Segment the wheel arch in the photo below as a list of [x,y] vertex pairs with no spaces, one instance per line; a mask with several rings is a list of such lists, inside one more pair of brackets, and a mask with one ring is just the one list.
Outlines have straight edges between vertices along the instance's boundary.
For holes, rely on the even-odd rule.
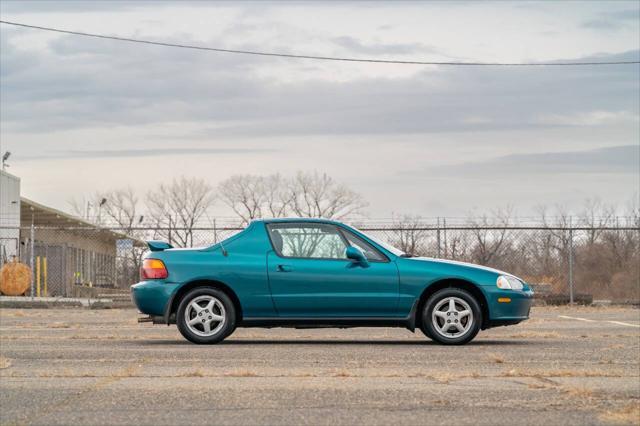
[[164,322],[169,325],[172,315],[176,313],[179,304],[185,294],[195,288],[205,287],[217,289],[224,292],[231,300],[234,305],[236,313],[236,324],[241,321],[243,316],[241,303],[236,293],[226,284],[220,281],[212,279],[199,279],[184,284],[176,291],[168,303],[164,315]]
[[482,311],[482,320],[481,329],[486,329],[489,325],[489,307],[486,297],[480,287],[472,282],[464,279],[456,278],[446,278],[434,282],[428,285],[423,291],[418,300],[414,314],[415,327],[420,327],[422,320],[422,311],[429,297],[438,291],[447,288],[457,288],[465,290],[473,295],[480,306]]

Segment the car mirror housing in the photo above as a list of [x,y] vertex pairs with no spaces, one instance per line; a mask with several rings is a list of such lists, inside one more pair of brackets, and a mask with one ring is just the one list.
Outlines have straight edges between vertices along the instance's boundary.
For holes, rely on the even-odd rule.
[[368,263],[366,257],[362,251],[356,247],[350,246],[346,248],[346,252],[345,253],[347,258],[355,262],[357,262],[363,265],[367,265]]

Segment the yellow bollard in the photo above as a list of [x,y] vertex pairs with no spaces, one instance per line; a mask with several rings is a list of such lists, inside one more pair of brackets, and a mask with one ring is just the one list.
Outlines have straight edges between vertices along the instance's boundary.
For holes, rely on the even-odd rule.
[[42,266],[43,270],[43,276],[44,292],[44,296],[47,297],[48,297],[47,278],[47,258],[45,257],[43,257],[43,262]]
[[40,279],[41,275],[40,262],[40,256],[36,256],[36,282],[37,286],[36,289],[36,293],[37,297],[40,297]]

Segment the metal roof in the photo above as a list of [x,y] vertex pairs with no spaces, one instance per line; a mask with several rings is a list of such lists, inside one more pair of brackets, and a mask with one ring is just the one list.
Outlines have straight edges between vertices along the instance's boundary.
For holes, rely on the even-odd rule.
[[105,238],[114,239],[129,239],[141,244],[145,244],[144,241],[130,236],[123,232],[103,227],[99,225],[57,209],[43,205],[21,196],[20,214],[21,218],[21,226],[30,226],[33,222],[34,226],[41,227],[67,229],[76,231],[89,230],[99,231]]

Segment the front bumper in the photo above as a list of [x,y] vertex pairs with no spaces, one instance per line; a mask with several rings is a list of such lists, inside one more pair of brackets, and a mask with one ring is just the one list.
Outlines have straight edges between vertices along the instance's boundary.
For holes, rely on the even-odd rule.
[[177,283],[171,283],[161,280],[150,280],[140,282],[131,286],[131,297],[133,302],[141,313],[156,316],[163,316],[165,312],[168,303],[179,286]]
[[493,326],[515,324],[529,318],[530,310],[533,303],[533,292],[529,289],[521,290],[504,290],[495,288],[488,292],[487,296],[489,307],[490,316],[489,321],[489,326]]

